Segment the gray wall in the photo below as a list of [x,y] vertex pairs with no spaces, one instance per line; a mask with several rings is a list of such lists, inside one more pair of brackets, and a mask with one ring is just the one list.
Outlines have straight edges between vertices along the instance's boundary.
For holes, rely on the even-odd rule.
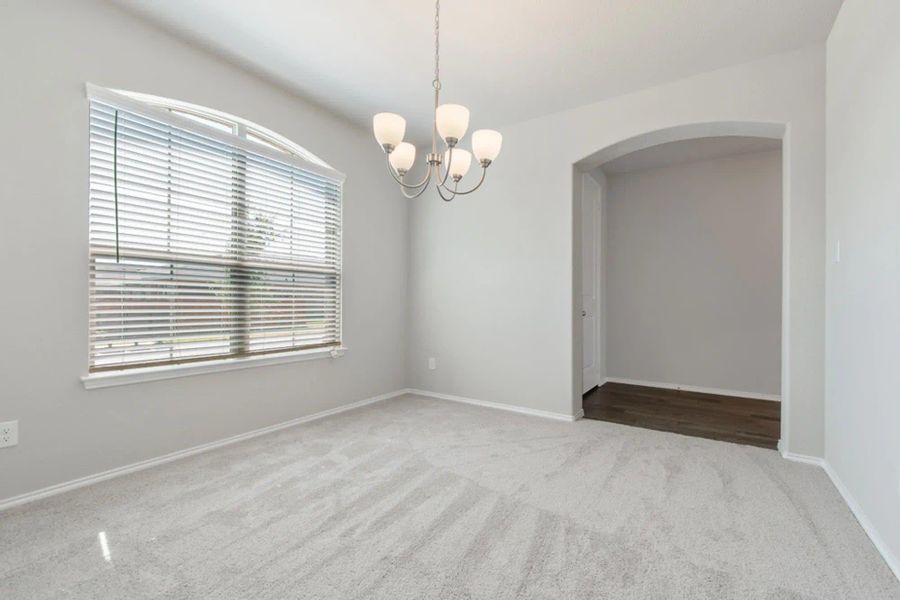
[[[815,47],[734,66],[503,128],[504,147],[478,194],[445,204],[428,195],[411,205],[409,384],[417,388],[571,415],[581,408],[581,311],[580,225],[573,211],[573,165],[602,149],[650,132],[707,123],[781,124],[789,128],[785,140],[784,223],[790,234],[790,251],[784,257],[788,286],[786,376],[782,386],[784,450],[819,456],[823,455],[824,317],[824,47]],[[437,370],[427,370],[428,356],[437,357]]]
[[[900,578],[900,342],[900,1],[846,0],[827,43],[827,199],[827,393],[826,418],[827,462],[857,504],[866,523]],[[836,253],[840,243],[840,261]]]
[[[3,318],[0,351],[0,420],[20,420],[20,445],[0,451],[0,499],[396,390],[405,386],[407,206],[385,173],[377,144],[367,132],[198,48],[187,45],[102,1],[15,0],[2,2],[0,67],[5,83],[0,99],[6,145],[0,165],[3,213],[0,223],[0,269],[4,275],[0,309]],[[84,82],[165,96],[211,107],[253,120],[299,143],[346,174],[344,230],[344,338],[349,350],[344,358],[265,367],[89,391],[78,380],[87,370],[88,202],[88,111]]]
[[781,302],[781,151],[774,151],[734,156],[608,176],[606,257],[607,279],[607,376],[677,385],[697,386],[777,396],[780,392]]

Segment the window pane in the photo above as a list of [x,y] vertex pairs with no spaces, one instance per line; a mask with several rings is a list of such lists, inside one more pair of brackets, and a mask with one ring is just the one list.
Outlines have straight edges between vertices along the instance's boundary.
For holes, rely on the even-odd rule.
[[157,260],[135,259],[97,256],[92,259],[91,312],[91,350],[95,367],[130,366],[158,362],[170,362],[204,356],[225,356],[230,353],[236,313],[235,295],[225,267],[206,266],[200,267]]
[[177,109],[168,109],[173,113],[177,115],[227,133],[233,133],[235,127],[233,123],[216,119]]
[[286,152],[290,153],[290,151],[284,147],[276,144],[272,141],[265,138],[251,131],[247,131],[247,139],[256,143],[267,147],[271,149],[276,150],[280,152]]

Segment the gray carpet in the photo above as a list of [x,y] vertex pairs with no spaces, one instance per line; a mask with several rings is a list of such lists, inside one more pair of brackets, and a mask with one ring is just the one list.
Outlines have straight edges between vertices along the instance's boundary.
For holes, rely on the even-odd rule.
[[[591,421],[568,424],[431,399],[403,397],[0,513],[0,598],[134,599],[145,598],[248,599],[330,598],[575,599],[900,599],[899,585],[820,468],[787,462],[771,451]],[[99,533],[103,532],[109,553],[105,556]]]

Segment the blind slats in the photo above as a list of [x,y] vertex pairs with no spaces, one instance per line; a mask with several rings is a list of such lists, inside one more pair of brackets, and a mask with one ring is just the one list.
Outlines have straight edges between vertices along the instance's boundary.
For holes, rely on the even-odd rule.
[[94,99],[90,111],[90,370],[99,371],[208,360],[340,345],[341,329],[341,179],[249,151],[241,144],[230,145],[217,139]]

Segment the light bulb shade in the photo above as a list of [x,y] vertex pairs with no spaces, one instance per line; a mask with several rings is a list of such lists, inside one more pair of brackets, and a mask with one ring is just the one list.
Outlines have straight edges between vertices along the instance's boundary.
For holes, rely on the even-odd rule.
[[494,161],[499,154],[502,144],[502,136],[498,131],[483,129],[474,132],[472,136],[472,147],[475,157],[480,161]]
[[407,142],[403,142],[398,144],[389,156],[389,161],[392,167],[398,172],[407,172],[414,163],[416,154],[416,147],[412,144]]
[[379,144],[383,146],[388,145],[395,147],[401,143],[405,134],[406,122],[404,118],[399,115],[392,113],[377,113],[373,119],[373,126],[375,137]]
[[472,158],[471,153],[465,150],[454,148],[450,157],[451,150],[445,151],[444,158],[445,163],[449,160],[450,162],[447,168],[451,177],[463,177],[468,171],[470,167]]
[[468,126],[469,120],[469,111],[466,107],[456,104],[443,104],[436,109],[435,119],[438,132],[445,141],[449,139],[459,140],[464,136]]

